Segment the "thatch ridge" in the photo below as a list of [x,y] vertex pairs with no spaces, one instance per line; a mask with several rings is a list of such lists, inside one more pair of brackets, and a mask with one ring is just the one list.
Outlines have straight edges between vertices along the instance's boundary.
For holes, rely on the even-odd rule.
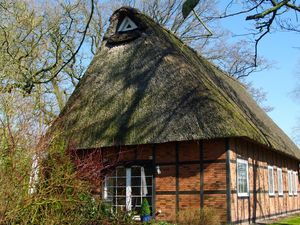
[[[228,137],[246,137],[296,158],[300,159],[299,149],[295,145],[255,102],[241,83],[221,71],[185,44],[169,31],[154,22],[151,18],[136,11],[126,8],[121,8],[115,12],[111,18],[111,23],[100,49],[92,61],[86,73],[76,88],[63,111],[50,129],[49,134],[60,131],[68,141],[79,148],[97,148],[107,146],[158,143],[173,141],[208,139]],[[115,32],[121,16],[128,15],[137,23],[140,29],[128,36],[117,34]]]

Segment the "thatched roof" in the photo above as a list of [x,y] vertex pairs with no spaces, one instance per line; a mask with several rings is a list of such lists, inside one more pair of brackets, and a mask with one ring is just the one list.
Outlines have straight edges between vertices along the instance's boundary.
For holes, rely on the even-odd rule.
[[[110,21],[110,26],[104,38],[103,44],[94,58],[84,76],[79,83],[64,109],[50,129],[50,133],[59,132],[69,141],[78,148],[86,149],[117,145],[129,145],[188,140],[208,139],[228,137],[246,137],[294,157],[300,159],[300,151],[287,136],[266,114],[255,102],[245,89],[243,85],[217,68],[186,45],[171,33],[157,24],[150,18],[133,9],[127,8],[121,8],[114,13]],[[117,33],[118,26],[126,15],[137,24],[138,29],[123,33]]]

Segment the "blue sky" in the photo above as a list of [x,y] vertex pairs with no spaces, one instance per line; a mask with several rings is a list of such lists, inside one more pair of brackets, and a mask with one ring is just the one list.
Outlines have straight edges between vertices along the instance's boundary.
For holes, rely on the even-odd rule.
[[[269,34],[263,38],[259,45],[259,55],[275,63],[273,65],[270,69],[252,74],[248,77],[248,81],[252,81],[254,86],[258,88],[262,87],[267,93],[267,100],[266,105],[274,107],[274,110],[267,114],[276,122],[279,127],[285,131],[291,138],[295,137],[294,127],[300,123],[300,101],[297,102],[292,93],[298,83],[300,86],[300,34],[289,32],[274,32]],[[245,15],[223,20],[222,25],[234,33],[232,35],[246,33],[246,29],[252,25],[251,22],[245,21]]]

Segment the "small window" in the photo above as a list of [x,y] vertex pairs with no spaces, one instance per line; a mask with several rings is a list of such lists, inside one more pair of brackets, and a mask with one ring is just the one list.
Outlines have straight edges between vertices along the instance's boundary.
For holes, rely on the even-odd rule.
[[294,195],[297,195],[297,193],[298,179],[297,172],[294,172]]
[[268,166],[268,179],[269,191],[269,195],[273,195],[275,194],[274,191],[274,171],[272,166]]
[[282,196],[283,195],[283,191],[282,176],[282,169],[278,168],[277,169],[278,183],[278,195]]
[[248,163],[246,160],[238,159],[237,160],[237,190],[238,196],[242,197],[245,196],[249,196],[249,189],[248,172]]
[[118,32],[124,32],[134,30],[138,28],[136,24],[128,17],[125,17],[121,23],[121,24],[118,29]]
[[293,181],[292,176],[292,172],[290,169],[288,172],[288,185],[289,195],[293,195],[293,182],[292,179]]

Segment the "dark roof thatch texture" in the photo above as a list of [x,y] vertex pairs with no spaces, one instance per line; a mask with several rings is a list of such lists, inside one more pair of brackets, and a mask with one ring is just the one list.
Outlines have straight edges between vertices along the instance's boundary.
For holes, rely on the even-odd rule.
[[[60,132],[70,142],[78,148],[97,148],[105,146],[143,144],[187,140],[207,139],[227,137],[246,137],[299,159],[300,155],[297,147],[254,101],[241,84],[218,69],[187,46],[172,34],[157,24],[151,19],[133,9],[121,8],[112,15],[110,26],[104,38],[103,44],[91,63],[85,75],[79,83],[64,109],[51,128],[49,133]],[[125,34],[116,34],[117,27],[124,16],[128,16],[138,25],[139,29]]]

